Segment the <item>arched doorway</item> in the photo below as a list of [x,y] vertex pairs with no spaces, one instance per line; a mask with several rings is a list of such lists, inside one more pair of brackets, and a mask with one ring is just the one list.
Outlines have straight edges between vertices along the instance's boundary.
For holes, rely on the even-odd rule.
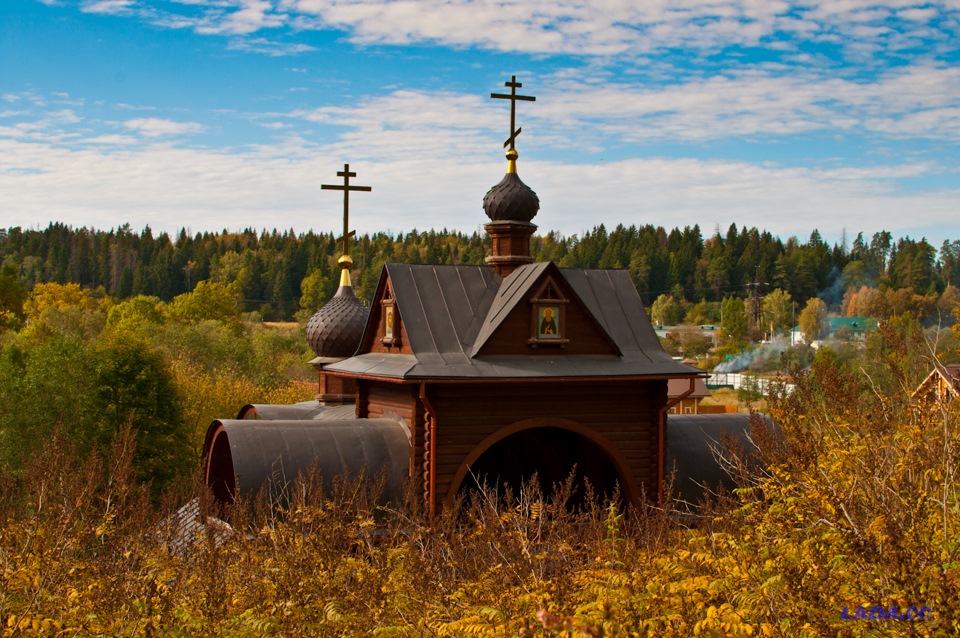
[[504,428],[490,436],[473,450],[457,471],[447,497],[447,502],[451,503],[458,493],[470,491],[484,485],[500,488],[506,483],[518,494],[520,486],[536,473],[541,487],[545,494],[551,493],[554,485],[564,482],[575,467],[573,505],[581,504],[586,494],[586,480],[590,483],[594,494],[601,499],[612,495],[619,485],[620,497],[625,502],[633,502],[635,498],[635,481],[624,458],[609,441],[594,431],[575,422],[563,419],[528,419]]

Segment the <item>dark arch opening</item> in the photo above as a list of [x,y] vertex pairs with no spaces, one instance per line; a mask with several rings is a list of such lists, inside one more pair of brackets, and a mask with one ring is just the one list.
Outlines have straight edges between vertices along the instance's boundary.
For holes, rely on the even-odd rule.
[[236,477],[230,445],[226,431],[221,428],[215,434],[207,460],[207,484],[211,489],[216,502],[222,505],[233,504],[236,491]]
[[523,484],[536,474],[543,493],[550,496],[555,485],[563,483],[575,468],[573,491],[569,504],[576,507],[584,504],[587,493],[586,483],[589,482],[595,497],[601,500],[614,495],[618,485],[622,487],[624,483],[611,458],[595,443],[577,432],[557,427],[537,427],[516,432],[495,443],[472,464],[460,487],[460,493],[468,493],[483,485],[500,488],[507,484],[516,495]]

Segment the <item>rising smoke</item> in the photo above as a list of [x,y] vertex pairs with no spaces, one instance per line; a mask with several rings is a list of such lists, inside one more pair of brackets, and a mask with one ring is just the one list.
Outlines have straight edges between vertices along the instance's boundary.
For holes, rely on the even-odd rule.
[[786,339],[778,337],[770,342],[759,344],[755,347],[740,353],[733,358],[725,361],[714,367],[714,373],[733,373],[748,369],[753,370],[769,369],[771,366],[776,367],[779,361],[780,356],[790,345]]

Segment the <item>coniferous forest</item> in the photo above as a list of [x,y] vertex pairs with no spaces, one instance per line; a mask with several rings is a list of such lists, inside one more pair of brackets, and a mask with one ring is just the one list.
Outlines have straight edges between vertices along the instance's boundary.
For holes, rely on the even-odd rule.
[[[750,285],[758,281],[767,290],[781,289],[802,307],[813,296],[839,307],[847,293],[868,289],[903,291],[897,299],[859,314],[899,314],[907,309],[929,315],[942,293],[960,278],[960,240],[946,241],[938,249],[923,239],[895,238],[888,232],[857,236],[830,246],[815,230],[805,241],[792,238],[784,240],[754,228],[716,229],[707,237],[698,226],[669,230],[652,226],[619,226],[609,232],[602,224],[583,234],[566,237],[554,232],[534,236],[531,249],[535,261],[552,260],[562,267],[627,269],[648,307],[661,294],[680,300],[718,302],[729,296],[746,296]],[[17,277],[28,290],[38,283],[72,283],[122,300],[137,295],[154,296],[166,302],[207,280],[231,286],[246,312],[258,311],[265,320],[291,320],[300,309],[312,312],[335,291],[339,272],[336,261],[339,248],[330,234],[246,230],[242,232],[155,234],[148,227],[137,233],[127,225],[106,231],[52,224],[42,230],[0,229],[0,261],[17,266]],[[381,233],[360,236],[353,245],[354,284],[361,299],[370,297],[384,262],[439,264],[481,264],[488,253],[488,238],[477,233],[415,231],[394,236]]]
[[[44,230],[7,229],[0,242],[0,636],[469,636],[506,637],[761,636],[952,636],[960,634],[960,403],[914,392],[936,364],[957,360],[960,324],[955,324],[960,241],[940,247],[883,233],[829,246],[815,232],[804,242],[737,227],[704,238],[699,229],[596,228],[580,237],[537,236],[533,256],[568,266],[628,269],[654,315],[710,320],[724,307],[719,349],[749,348],[743,302],[762,284],[764,313],[783,314],[783,300],[883,318],[859,343],[791,346],[776,363],[784,384],[772,384],[760,403],[746,396],[746,408],[762,407],[779,426],[780,436],[758,426],[754,433],[756,466],[730,465],[739,487],[732,493],[716,492],[694,519],[652,499],[636,510],[571,494],[575,481],[560,485],[529,484],[518,492],[492,486],[431,519],[415,499],[383,507],[376,478],[303,476],[280,499],[268,494],[225,510],[214,507],[198,476],[200,446],[211,419],[233,417],[245,403],[291,403],[314,398],[317,386],[301,324],[262,321],[306,318],[335,291],[339,251],[330,235],[254,232],[165,236],[149,232],[75,230],[55,223]],[[357,292],[369,299],[383,262],[482,263],[487,251],[484,236],[432,231],[360,237],[353,251]],[[186,525],[181,506],[195,502],[203,526]],[[807,360],[785,356],[802,348]]]

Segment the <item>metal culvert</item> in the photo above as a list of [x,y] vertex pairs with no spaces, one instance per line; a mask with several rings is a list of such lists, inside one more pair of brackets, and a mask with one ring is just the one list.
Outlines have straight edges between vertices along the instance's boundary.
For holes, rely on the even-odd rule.
[[[667,415],[667,444],[666,473],[673,476],[673,498],[681,504],[695,505],[701,502],[705,496],[719,487],[729,490],[736,488],[736,482],[725,470],[717,454],[732,454],[726,449],[725,439],[741,449],[745,461],[749,464],[756,447],[750,438],[751,430],[751,415],[742,413],[694,415]],[[776,429],[776,425],[768,416],[757,414],[755,424]]]
[[408,430],[402,421],[389,418],[376,419],[312,420],[216,420],[208,429],[203,451],[205,480],[217,501],[224,504],[233,503],[237,495],[254,496],[266,487],[280,494],[289,483],[315,466],[325,481],[344,473],[354,476],[364,473],[372,477],[382,471],[386,473],[383,501],[401,502],[409,472],[410,448]]
[[331,407],[321,405],[318,401],[314,400],[293,404],[246,404],[239,413],[236,419],[280,420],[335,419],[350,419],[355,417],[356,408],[353,404],[340,405]]

